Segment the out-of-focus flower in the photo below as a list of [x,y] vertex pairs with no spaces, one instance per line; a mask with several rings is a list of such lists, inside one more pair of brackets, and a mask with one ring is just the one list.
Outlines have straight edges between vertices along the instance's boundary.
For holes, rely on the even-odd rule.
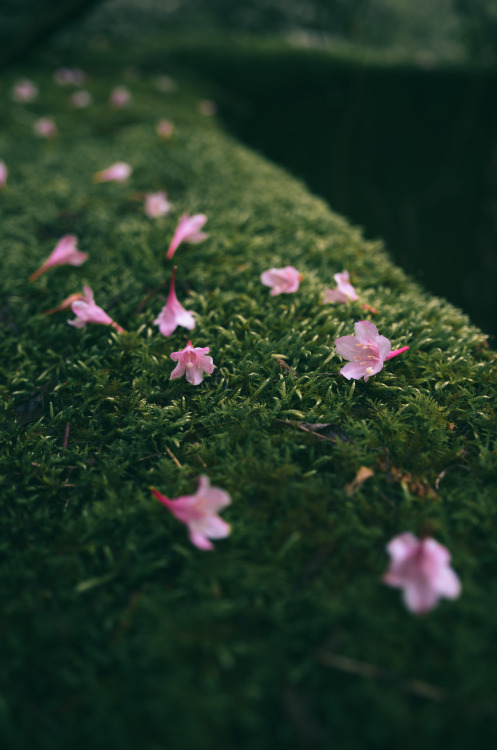
[[117,108],[121,108],[126,106],[130,102],[132,97],[130,91],[126,87],[122,86],[116,86],[112,91],[109,98],[109,103],[112,107]]
[[199,231],[207,221],[207,217],[203,214],[199,214],[191,216],[185,213],[181,217],[165,258],[171,259],[179,245],[183,242],[194,244],[199,243],[207,238],[208,234]]
[[188,527],[190,541],[198,548],[204,550],[212,550],[213,546],[209,539],[218,539],[227,537],[231,531],[230,525],[218,516],[219,511],[231,503],[230,495],[225,491],[216,487],[211,487],[208,476],[202,475],[199,479],[197,492],[192,495],[180,496],[175,499],[169,499],[154,489],[151,490],[155,497],[180,521]]
[[212,357],[206,356],[209,351],[209,347],[199,348],[201,347],[193,347],[191,341],[188,341],[187,345],[183,350],[171,353],[170,358],[178,363],[176,367],[171,374],[170,379],[176,379],[186,374],[187,381],[193,385],[198,385],[203,381],[204,373],[209,375],[212,374],[214,367]]
[[44,117],[39,119],[34,123],[33,128],[34,132],[39,136],[45,138],[55,138],[58,134],[58,130],[56,125],[53,119]]
[[160,333],[167,337],[173,333],[177,326],[185,327],[189,330],[193,330],[195,326],[195,319],[191,312],[184,309],[178,300],[175,291],[175,280],[177,268],[175,265],[173,272],[167,301],[158,316],[154,321],[154,324],[159,326]]
[[201,100],[198,107],[200,113],[205,116],[214,116],[217,112],[217,107],[216,103],[211,100]]
[[123,182],[128,179],[132,172],[132,167],[128,164],[124,162],[118,162],[108,168],[96,173],[94,176],[94,181],[99,182],[114,181]]
[[385,361],[394,357],[409,349],[407,345],[391,352],[391,344],[388,338],[379,334],[375,325],[369,321],[360,321],[355,323],[355,334],[338,338],[335,342],[337,354],[346,359],[351,361],[340,370],[341,374],[348,379],[359,379],[364,376],[365,383],[373,375],[379,372],[383,367]]
[[30,102],[34,100],[38,97],[38,89],[32,81],[26,79],[18,82],[14,85],[12,92],[12,97],[15,101],[22,102]]
[[91,104],[92,100],[92,96],[88,91],[84,90],[80,90],[73,93],[71,97],[71,104],[76,108],[86,108]]
[[176,89],[176,82],[170,77],[166,75],[161,75],[155,79],[155,86],[157,90],[163,93],[167,93],[171,92]]
[[4,162],[0,160],[0,189],[4,188],[6,186],[7,182],[8,170]]
[[54,72],[54,80],[60,85],[70,85],[79,86],[83,85],[87,78],[86,74],[83,70],[76,68],[67,68],[63,67],[58,69]]
[[300,282],[303,277],[293,266],[287,266],[283,268],[272,268],[262,273],[260,279],[263,285],[271,288],[270,296],[275,296],[284,293],[293,293],[299,289]]
[[358,299],[358,296],[354,288],[350,282],[349,272],[345,270],[341,273],[334,274],[334,279],[337,285],[337,289],[326,289],[324,301],[326,303],[345,303],[349,301],[354,301]]
[[403,589],[405,604],[410,611],[416,614],[424,614],[433,608],[441,597],[455,599],[460,595],[461,587],[458,576],[450,566],[451,555],[447,549],[432,538],[419,539],[409,532],[405,532],[392,539],[388,545],[387,550],[391,558],[390,565],[382,580],[389,586]]
[[120,326],[100,307],[95,303],[93,293],[89,285],[84,285],[84,298],[71,302],[71,308],[73,313],[77,316],[75,320],[69,320],[68,323],[77,328],[83,328],[87,323],[91,323],[103,325],[109,325],[116,329],[119,333],[124,333],[124,329]]
[[167,194],[163,191],[158,191],[160,192],[147,194],[145,198],[145,212],[149,217],[154,218],[166,215],[171,209],[172,205],[167,199]]
[[77,250],[77,237],[73,235],[64,235],[58,242],[56,246],[50,255],[40,268],[29,277],[29,281],[32,282],[38,278],[50,268],[55,266],[66,265],[79,266],[85,262],[88,258],[88,254]]
[[170,138],[173,132],[174,126],[170,121],[164,119],[160,120],[157,126],[156,131],[159,136],[166,139]]

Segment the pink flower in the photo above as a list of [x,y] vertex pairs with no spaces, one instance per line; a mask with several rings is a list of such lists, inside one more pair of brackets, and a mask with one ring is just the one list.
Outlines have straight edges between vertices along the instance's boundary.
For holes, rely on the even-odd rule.
[[0,160],[0,189],[4,188],[6,186],[7,182],[8,171],[6,166],[4,162]]
[[293,266],[288,266],[279,269],[272,268],[262,273],[260,279],[265,286],[272,287],[270,295],[275,296],[284,293],[291,293],[298,290],[300,282],[303,277]]
[[41,137],[48,138],[52,138],[58,136],[58,130],[56,125],[52,118],[40,118],[34,123],[33,128],[34,132]]
[[92,100],[92,96],[88,91],[84,90],[80,90],[73,93],[71,97],[71,101],[72,105],[76,108],[86,108],[91,104]]
[[81,86],[85,81],[87,76],[83,70],[76,68],[65,68],[63,67],[58,69],[54,73],[54,80],[60,85],[68,85]]
[[334,274],[334,279],[337,285],[337,289],[326,289],[324,303],[346,303],[349,301],[354,301],[358,299],[358,296],[354,288],[350,282],[348,271],[345,270],[341,273]]
[[162,75],[155,79],[155,86],[157,90],[163,93],[168,93],[172,91],[176,88],[176,84],[173,79],[166,75]]
[[190,541],[198,548],[204,550],[212,550],[213,546],[209,539],[218,539],[227,537],[231,531],[230,525],[218,516],[219,511],[231,503],[230,495],[222,489],[215,487],[211,487],[207,476],[203,475],[199,477],[197,493],[191,495],[181,496],[175,499],[169,499],[152,488],[152,493],[176,518],[188,527]]
[[388,543],[387,550],[391,557],[390,565],[382,580],[389,586],[404,589],[404,602],[410,611],[419,614],[427,612],[433,608],[441,597],[455,599],[460,595],[461,587],[458,577],[454,571],[449,565],[451,557],[447,549],[432,538],[419,539],[410,533],[406,532],[397,536]]
[[379,372],[383,367],[385,361],[394,357],[409,349],[407,345],[392,352],[390,341],[385,337],[379,335],[376,326],[369,321],[355,322],[355,335],[344,336],[335,340],[336,350],[339,355],[350,362],[341,369],[340,373],[348,379],[359,379],[363,376],[366,383],[370,376]]
[[205,116],[214,116],[217,111],[217,107],[216,103],[210,100],[201,100],[198,106],[199,112]]
[[78,300],[85,300],[85,295],[81,293],[73,293],[66,298],[57,306],[44,311],[42,314],[49,315],[62,311],[71,307],[72,303]]
[[55,266],[64,265],[81,266],[88,258],[88,254],[80,251],[76,248],[77,242],[77,238],[73,235],[64,235],[58,242],[51,254],[39,269],[29,277],[29,281],[33,281],[38,278],[50,268]]
[[170,355],[172,360],[178,363],[176,367],[171,374],[170,379],[176,379],[186,374],[187,381],[193,385],[198,385],[203,381],[204,373],[211,375],[214,368],[212,357],[206,356],[209,351],[209,347],[202,348],[196,347],[194,348],[190,340],[182,351],[174,352]]
[[132,167],[128,164],[124,162],[118,162],[106,169],[96,173],[94,176],[94,181],[99,182],[114,181],[123,182],[128,179],[132,172]]
[[125,106],[130,102],[132,97],[130,91],[126,87],[122,86],[116,86],[112,91],[109,98],[109,103],[112,107],[117,108],[121,108]]
[[145,213],[150,217],[154,218],[162,216],[168,213],[171,209],[171,203],[167,199],[167,194],[163,191],[147,194],[145,198]]
[[30,102],[37,98],[38,94],[38,89],[30,80],[26,79],[16,83],[12,91],[12,97],[15,101],[22,102]]
[[183,242],[195,244],[200,243],[208,237],[208,234],[199,231],[207,221],[207,217],[203,214],[199,214],[191,216],[185,213],[181,217],[165,258],[171,259],[179,245]]
[[68,323],[78,328],[82,328],[88,323],[92,323],[104,325],[109,325],[113,327],[120,333],[124,333],[124,329],[114,322],[106,312],[102,308],[95,304],[92,290],[88,285],[84,285],[84,298],[72,302],[71,307],[72,311],[78,317],[74,320],[69,320]]
[[166,139],[171,137],[173,130],[173,124],[169,121],[164,119],[160,120],[157,126],[156,131],[159,136]]
[[[195,320],[191,312],[184,309],[177,299],[175,291],[175,280],[177,268],[175,265],[173,271],[168,298],[166,304],[162,309],[158,316],[154,321],[154,324],[158,325],[160,331],[163,336],[169,336],[173,333],[177,326],[182,326],[192,331],[195,326]],[[208,359],[213,360],[209,357]]]

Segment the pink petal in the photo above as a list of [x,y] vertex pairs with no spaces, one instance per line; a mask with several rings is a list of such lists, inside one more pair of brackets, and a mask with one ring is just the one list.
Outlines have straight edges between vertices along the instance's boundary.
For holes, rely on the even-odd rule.
[[354,330],[355,328],[355,335],[360,343],[377,345],[379,336],[376,325],[369,321],[360,321],[355,323]]
[[339,372],[347,379],[359,379],[365,376],[365,366],[357,362],[350,362],[342,368]]
[[348,336],[341,337],[335,340],[336,352],[345,359],[350,360],[356,360],[362,353],[364,351],[362,346],[355,335],[346,335]]
[[208,540],[206,536],[199,532],[194,532],[190,530],[189,536],[192,543],[198,548],[202,550],[209,551],[213,549],[212,543]]

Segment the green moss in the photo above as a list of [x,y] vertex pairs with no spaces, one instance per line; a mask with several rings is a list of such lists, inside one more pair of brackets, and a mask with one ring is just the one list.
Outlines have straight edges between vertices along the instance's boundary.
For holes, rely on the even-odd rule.
[[[402,743],[405,748],[481,745],[495,737],[490,720],[496,687],[492,658],[496,624],[496,505],[495,357],[482,334],[454,307],[427,294],[390,263],[379,242],[369,242],[294,179],[229,138],[215,122],[196,113],[204,93],[180,78],[176,94],[158,95],[147,75],[131,86],[136,104],[124,112],[109,112],[104,101],[122,72],[110,67],[89,82],[96,102],[89,110],[73,112],[47,72],[26,71],[41,85],[40,101],[24,108],[8,101],[13,75],[2,84],[0,154],[10,166],[9,187],[0,195],[2,411],[2,570],[0,730],[4,748],[143,747],[148,750],[320,746],[358,750]],[[379,583],[387,562],[384,546],[394,534],[407,530],[430,533],[449,547],[464,587],[463,596],[420,619],[406,613],[398,594]],[[152,324],[165,299],[159,293],[136,315],[146,294],[171,275],[163,257],[181,212],[206,212],[209,241],[177,250],[179,298],[198,315],[193,344],[210,347],[217,369],[198,387],[172,380],[170,353],[183,347],[188,337],[181,329],[165,340]],[[367,383],[343,380],[332,342],[365,315],[360,306],[323,306],[322,291],[346,267],[363,300],[379,308],[374,321],[395,347],[411,347]],[[206,555],[189,545],[184,528],[151,497],[152,484],[171,497],[194,491],[196,477],[203,472],[232,495],[234,503],[225,513],[234,534]],[[98,301],[129,333],[121,336],[97,325],[78,332],[65,323],[71,314],[42,315],[87,282]],[[32,285],[26,281],[65,232],[75,233],[90,259],[82,268],[54,268]],[[272,298],[258,278],[266,267],[293,264],[305,275],[299,293]],[[140,192],[165,188],[176,209],[155,223],[144,215]],[[92,174],[118,160],[130,161],[135,171],[128,185],[92,184]],[[53,142],[39,142],[29,129],[35,113],[55,115],[61,136]],[[344,489],[362,464],[373,467],[375,474],[350,498]],[[174,137],[166,143],[155,136],[155,124],[161,116],[175,121]],[[329,423],[323,440],[299,428],[300,423]],[[328,658],[329,652],[352,660],[352,673]],[[431,699],[412,689],[412,681],[432,685]]]

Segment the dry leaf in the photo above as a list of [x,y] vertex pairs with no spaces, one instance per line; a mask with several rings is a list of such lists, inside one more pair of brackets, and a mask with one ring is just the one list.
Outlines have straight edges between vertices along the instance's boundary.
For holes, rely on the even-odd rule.
[[348,496],[352,497],[355,493],[367,479],[374,475],[374,471],[370,467],[361,466],[357,472],[355,479],[350,483],[345,486],[345,490]]

